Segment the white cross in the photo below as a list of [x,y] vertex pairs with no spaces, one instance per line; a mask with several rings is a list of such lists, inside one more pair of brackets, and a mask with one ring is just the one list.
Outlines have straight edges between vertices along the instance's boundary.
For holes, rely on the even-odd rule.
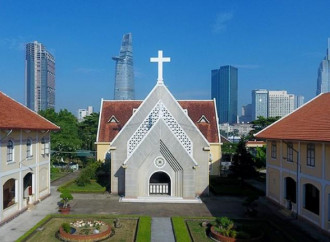
[[163,57],[163,52],[164,51],[160,50],[158,52],[158,57],[154,57],[150,58],[150,62],[158,62],[158,83],[161,84],[163,83],[163,62],[170,62],[170,58],[168,57]]

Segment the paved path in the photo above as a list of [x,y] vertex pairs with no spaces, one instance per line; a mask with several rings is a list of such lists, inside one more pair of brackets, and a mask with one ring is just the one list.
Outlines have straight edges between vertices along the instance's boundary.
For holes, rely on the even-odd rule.
[[60,195],[57,191],[57,186],[64,183],[77,177],[79,173],[75,172],[57,180],[51,184],[51,195],[36,205],[31,207],[31,209],[24,212],[12,220],[5,224],[0,227],[0,242],[11,242],[16,240],[20,237],[37,223],[41,220],[47,215],[53,213],[58,213],[58,206],[57,204],[60,200]]
[[171,219],[168,217],[154,217],[152,218],[151,231],[151,241],[154,242],[174,242],[175,240],[172,227]]

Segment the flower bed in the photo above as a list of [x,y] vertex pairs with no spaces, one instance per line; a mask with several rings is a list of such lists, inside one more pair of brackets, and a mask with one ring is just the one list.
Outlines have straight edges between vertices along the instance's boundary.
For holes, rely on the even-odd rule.
[[78,220],[69,224],[74,229],[70,231],[65,231],[64,226],[61,226],[59,232],[59,237],[64,240],[67,241],[99,241],[108,238],[111,234],[111,226],[101,221],[95,220]]

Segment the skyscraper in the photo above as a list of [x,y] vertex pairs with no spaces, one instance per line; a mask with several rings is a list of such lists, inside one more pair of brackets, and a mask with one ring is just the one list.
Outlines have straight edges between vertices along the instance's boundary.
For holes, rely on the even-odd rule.
[[212,70],[211,73],[211,97],[216,99],[217,110],[219,117],[219,123],[237,123],[237,113],[238,91],[238,69],[232,66],[228,65],[226,66],[221,66],[220,69]]
[[116,61],[115,73],[115,77],[114,98],[116,100],[135,100],[134,80],[133,59],[132,36],[131,32],[123,36],[122,43],[119,56],[111,58]]
[[288,94],[287,91],[283,90],[281,91],[268,91],[268,117],[282,117],[290,113],[294,110],[294,95],[292,94]]
[[298,95],[296,96],[295,97],[295,109],[296,109],[303,105],[304,103],[304,96]]
[[252,93],[252,120],[256,120],[259,116],[266,118],[268,117],[268,91],[264,89],[260,89],[256,90],[253,90]]
[[55,108],[55,60],[52,54],[48,52],[44,46],[36,41],[26,44],[25,72],[25,98],[26,106],[32,110],[36,111],[36,112],[50,108]]
[[324,59],[320,64],[318,71],[317,86],[316,95],[323,93],[330,92],[330,49],[330,38],[328,38],[328,46],[326,55]]

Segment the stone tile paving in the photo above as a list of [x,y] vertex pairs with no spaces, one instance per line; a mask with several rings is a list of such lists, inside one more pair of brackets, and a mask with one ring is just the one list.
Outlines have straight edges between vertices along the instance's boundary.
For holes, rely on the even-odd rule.
[[151,233],[151,241],[154,242],[174,242],[175,240],[172,227],[171,219],[168,217],[154,217],[152,218]]

